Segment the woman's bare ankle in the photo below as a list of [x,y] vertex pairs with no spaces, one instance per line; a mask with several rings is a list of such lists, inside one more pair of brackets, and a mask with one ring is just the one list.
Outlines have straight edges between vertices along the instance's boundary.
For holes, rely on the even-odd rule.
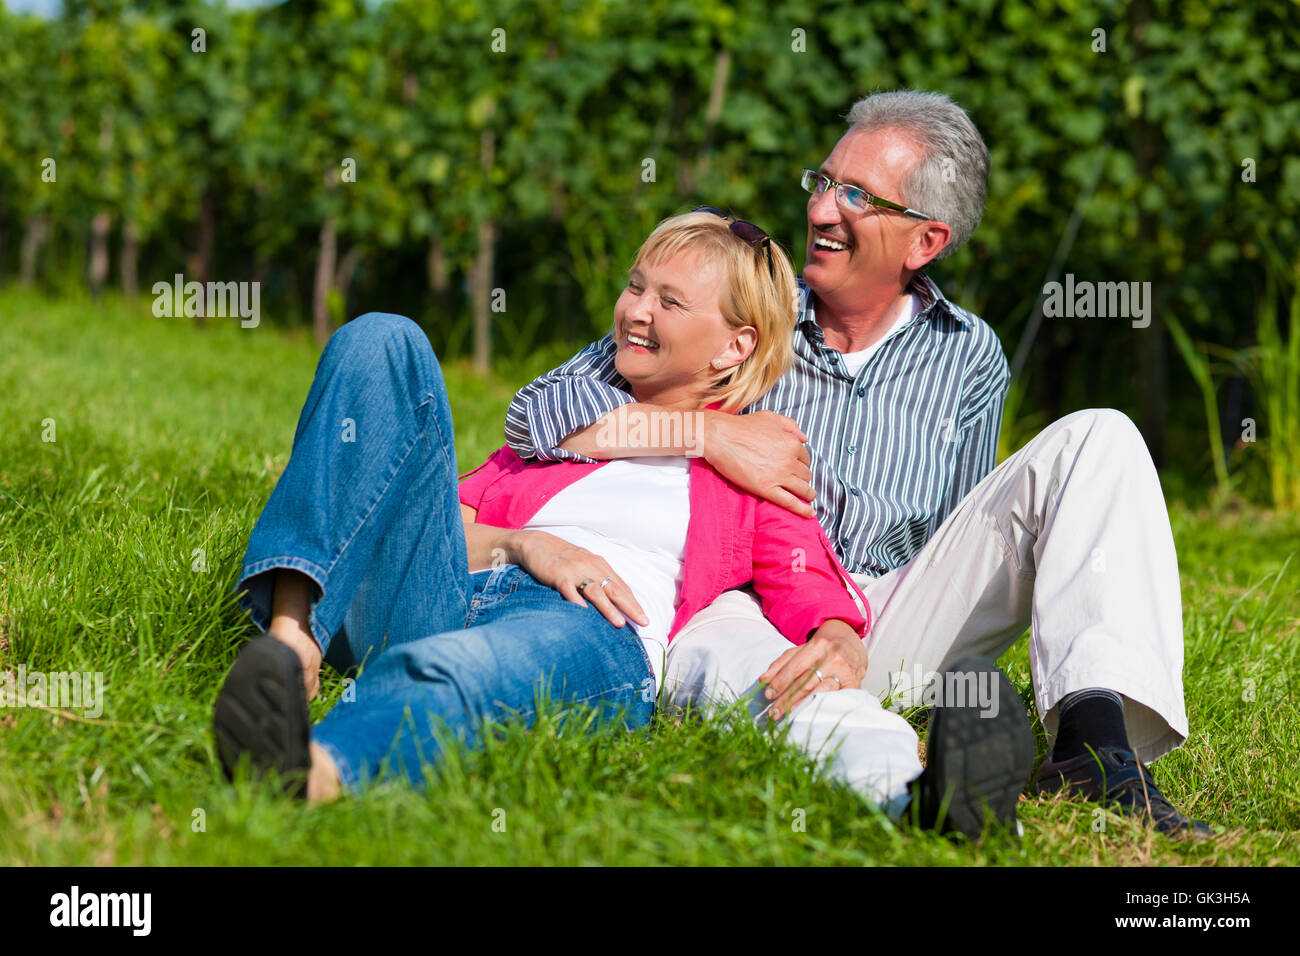
[[320,680],[319,676],[323,655],[319,646],[313,637],[295,628],[277,625],[274,621],[267,633],[271,636],[290,647],[298,655],[302,669],[304,688],[308,700],[314,699],[319,693]]
[[316,587],[313,581],[302,573],[286,569],[277,572],[272,601],[272,617],[268,633],[298,653],[302,667],[305,691],[309,700],[314,699],[319,692],[319,675],[323,654],[310,629],[311,604]]
[[325,749],[313,741],[309,746],[311,764],[308,775],[307,796],[308,802],[327,802],[338,798],[341,794],[341,782],[336,765]]

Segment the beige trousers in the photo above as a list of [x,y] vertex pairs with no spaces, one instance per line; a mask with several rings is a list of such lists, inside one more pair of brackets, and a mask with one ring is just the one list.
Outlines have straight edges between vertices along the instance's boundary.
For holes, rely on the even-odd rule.
[[[1140,433],[1126,415],[1110,409],[1090,409],[1057,420],[987,476],[963,500],[911,562],[877,578],[857,577],[874,615],[866,641],[870,661],[863,687],[813,694],[782,721],[794,743],[829,761],[829,772],[877,802],[895,809],[905,801],[906,784],[920,772],[915,733],[892,709],[923,702],[928,679],[968,653],[998,658],[1029,628],[1030,667],[1037,711],[1049,736],[1056,735],[1058,702],[1066,693],[1090,687],[1107,688],[1123,696],[1128,736],[1140,760],[1151,761],[1182,744],[1188,733],[1182,686],[1183,646],[1179,576],[1168,514],[1153,464]],[[763,616],[751,591],[727,591],[693,619],[670,643],[664,689],[670,703],[702,705],[745,699],[756,716],[764,708],[756,678],[790,645]]]

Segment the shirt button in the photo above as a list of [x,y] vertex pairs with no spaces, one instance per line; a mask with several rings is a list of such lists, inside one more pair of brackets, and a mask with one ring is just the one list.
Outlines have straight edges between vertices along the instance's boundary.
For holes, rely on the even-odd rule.
[[857,448],[856,444],[849,444],[847,447],[848,454],[852,454],[856,453]]
[[855,497],[859,496],[860,492],[857,487],[850,487],[849,490],[850,494]]
[[842,549],[847,552],[850,544],[850,540],[847,536],[840,538],[840,544]]
[[859,386],[857,390],[857,396],[861,397],[865,396],[866,390],[865,386]]

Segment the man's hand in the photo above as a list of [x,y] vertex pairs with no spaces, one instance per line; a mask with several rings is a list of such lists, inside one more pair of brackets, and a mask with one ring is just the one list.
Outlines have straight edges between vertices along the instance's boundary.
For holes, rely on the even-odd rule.
[[[863,641],[851,626],[841,620],[831,620],[824,623],[804,645],[790,648],[774,661],[759,679],[760,683],[768,683],[764,698],[773,702],[768,712],[771,720],[777,721],[813,692],[832,691],[850,687],[859,688],[866,673],[868,658]],[[822,676],[818,677],[814,670],[819,670]]]
[[805,444],[808,439],[792,419],[770,411],[761,411],[746,415],[733,415],[710,411],[705,414],[705,431],[702,450],[705,458],[720,474],[741,488],[803,517],[812,517],[814,513],[810,503],[816,495],[811,485],[810,457]]
[[[512,537],[512,557],[518,557],[517,563],[539,582],[558,591],[569,601],[584,607],[589,600],[616,627],[624,627],[624,614],[643,627],[650,622],[628,586],[602,557],[548,533],[535,530],[522,530]],[[580,592],[578,586],[584,581],[590,581]],[[602,588],[601,581],[608,581]]]

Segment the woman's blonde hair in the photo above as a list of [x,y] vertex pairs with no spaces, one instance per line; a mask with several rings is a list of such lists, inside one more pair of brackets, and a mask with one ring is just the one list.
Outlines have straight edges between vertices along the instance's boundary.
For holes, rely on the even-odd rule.
[[722,266],[725,283],[719,294],[722,316],[731,328],[754,327],[758,340],[750,355],[736,367],[717,372],[713,384],[715,400],[721,400],[723,411],[737,412],[765,394],[793,363],[793,334],[798,306],[795,276],[787,255],[773,239],[770,243],[772,270],[770,276],[766,253],[732,232],[729,221],[712,212],[693,212],[668,218],[659,224],[638,250],[633,269],[647,262],[666,260],[684,251],[693,251]]

